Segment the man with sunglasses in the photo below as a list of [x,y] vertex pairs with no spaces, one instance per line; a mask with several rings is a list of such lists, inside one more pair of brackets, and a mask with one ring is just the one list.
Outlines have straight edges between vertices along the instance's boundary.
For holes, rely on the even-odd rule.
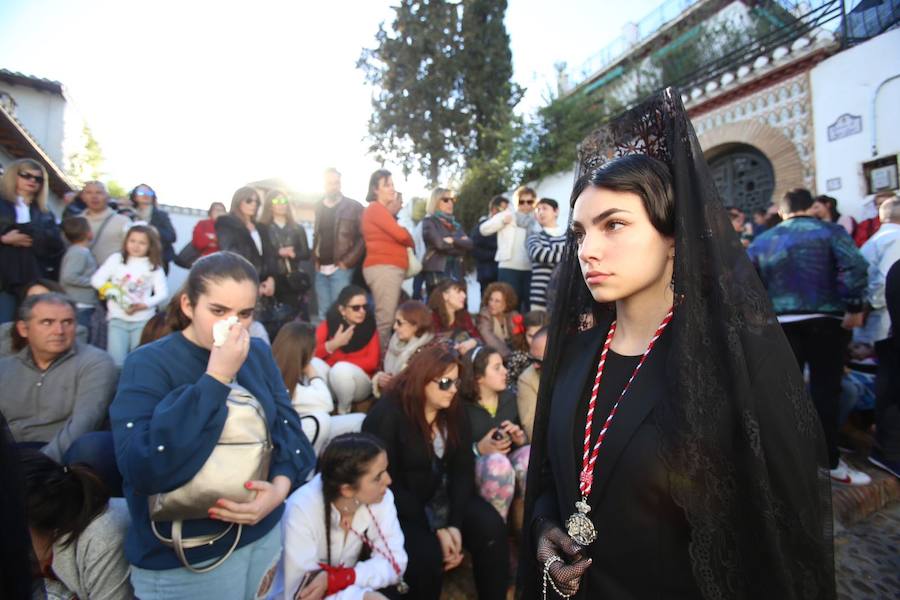
[[497,252],[495,257],[498,264],[498,280],[512,286],[520,300],[518,309],[522,312],[528,311],[532,267],[526,244],[528,234],[538,228],[533,214],[538,197],[534,189],[521,185],[513,194],[513,203],[516,207],[515,213],[510,209],[500,212],[479,225],[479,231],[484,237],[497,233]]
[[328,168],[324,175],[324,196],[316,207],[314,224],[313,257],[316,274],[315,283],[319,320],[324,319],[329,307],[333,304],[341,290],[351,283],[353,270],[361,260],[364,250],[364,241],[360,230],[363,207],[360,203],[343,195],[341,189],[341,175],[335,168]]

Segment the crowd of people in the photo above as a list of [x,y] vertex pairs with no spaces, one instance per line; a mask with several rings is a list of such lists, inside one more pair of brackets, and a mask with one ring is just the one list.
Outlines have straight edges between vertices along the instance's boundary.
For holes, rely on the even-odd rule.
[[[31,588],[12,597],[143,598],[440,598],[444,573],[457,568],[469,552],[479,599],[504,599],[515,580],[512,546],[542,527],[525,521],[525,495],[545,352],[565,250],[577,234],[559,222],[559,203],[526,186],[486,201],[486,213],[468,234],[455,215],[453,190],[436,188],[415,223],[397,220],[404,203],[388,170],[376,170],[371,177],[364,204],[343,195],[339,171],[325,171],[323,197],[316,207],[312,241],[293,215],[288,192],[241,187],[228,205],[215,201],[189,240],[179,240],[152,187],[141,183],[119,202],[97,181],[66,197],[61,222],[48,209],[47,173],[39,162],[23,159],[9,165],[0,181],[0,409],[5,489],[22,491],[7,498],[8,509],[24,516],[21,531],[11,531],[3,545],[28,548],[20,573]],[[748,222],[741,209],[727,208],[728,216],[766,290],[809,388],[827,446],[832,482],[865,486],[871,479],[841,459],[839,430],[853,411],[874,410],[878,443],[869,460],[900,478],[900,408],[874,399],[887,397],[884,373],[898,362],[891,316],[896,317],[900,251],[900,201],[892,192],[876,195],[878,217],[858,223],[839,214],[834,199],[796,188]],[[183,288],[169,289],[167,275],[173,262],[190,270]],[[235,493],[203,497],[199,491],[219,483],[230,472]],[[469,313],[467,275],[475,270],[481,309]]]

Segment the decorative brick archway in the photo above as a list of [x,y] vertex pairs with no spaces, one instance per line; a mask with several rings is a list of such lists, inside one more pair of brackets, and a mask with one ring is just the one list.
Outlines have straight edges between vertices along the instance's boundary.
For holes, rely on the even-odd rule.
[[739,122],[722,124],[704,131],[698,137],[706,159],[711,160],[728,149],[733,144],[746,144],[754,147],[764,154],[772,164],[775,177],[775,186],[772,199],[781,198],[787,190],[798,187],[804,187],[804,166],[794,143],[778,130],[764,123],[754,120],[748,120]]

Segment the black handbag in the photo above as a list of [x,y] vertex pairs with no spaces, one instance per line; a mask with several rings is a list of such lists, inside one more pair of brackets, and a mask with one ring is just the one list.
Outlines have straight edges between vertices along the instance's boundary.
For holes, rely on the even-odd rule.
[[311,282],[307,273],[301,270],[293,270],[290,260],[284,257],[284,262],[286,270],[284,277],[284,281],[292,293],[299,295],[304,293],[311,288]]
[[174,263],[178,266],[185,269],[190,269],[194,263],[201,255],[200,251],[189,241],[174,257]]

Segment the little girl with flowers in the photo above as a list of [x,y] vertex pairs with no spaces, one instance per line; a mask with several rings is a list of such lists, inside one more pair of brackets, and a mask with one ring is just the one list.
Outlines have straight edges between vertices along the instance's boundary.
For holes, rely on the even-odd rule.
[[165,273],[162,267],[162,250],[158,235],[153,227],[137,224],[130,227],[126,235],[121,252],[112,254],[92,276],[91,283],[106,303],[108,314],[108,333],[107,350],[117,365],[121,367],[127,354],[138,345],[143,327],[154,314],[156,307],[166,300],[168,293]]

